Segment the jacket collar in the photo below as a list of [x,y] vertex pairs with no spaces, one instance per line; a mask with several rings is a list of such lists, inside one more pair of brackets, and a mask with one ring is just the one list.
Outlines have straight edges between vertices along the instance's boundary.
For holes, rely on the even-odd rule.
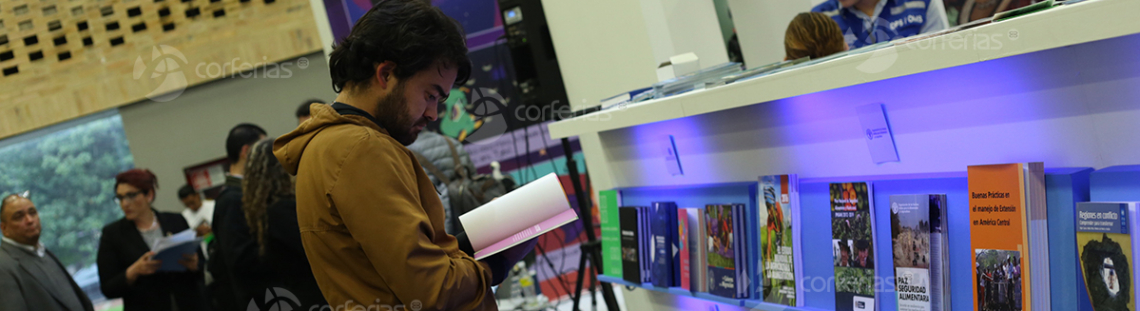
[[384,127],[382,123],[372,115],[363,110],[353,106],[339,102],[334,102],[331,106],[337,113],[343,116],[347,116],[351,115],[363,117],[369,121],[377,127],[383,129]]
[[0,237],[3,243],[9,244],[23,250],[42,258],[46,255],[46,249],[41,242],[35,246],[27,245],[19,243],[6,237]]

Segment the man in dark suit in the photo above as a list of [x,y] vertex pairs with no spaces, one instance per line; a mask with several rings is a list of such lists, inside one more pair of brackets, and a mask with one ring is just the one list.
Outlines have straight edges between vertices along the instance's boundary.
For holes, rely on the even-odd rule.
[[72,311],[93,311],[93,306],[89,299],[51,252],[47,251],[39,241],[41,230],[40,219],[34,203],[24,196],[10,195],[0,200],[0,230],[4,234],[0,246],[0,310],[49,310]]
[[259,261],[257,243],[251,234],[242,206],[242,182],[249,153],[254,143],[266,137],[266,131],[255,124],[241,123],[231,129],[226,140],[226,149],[229,166],[226,176],[225,187],[215,200],[213,231],[215,235],[215,239],[210,246],[210,271],[215,279],[215,284],[211,290],[217,301],[217,309],[226,310],[244,310],[254,297],[263,297],[266,288],[273,283],[267,280],[272,278],[271,271]]

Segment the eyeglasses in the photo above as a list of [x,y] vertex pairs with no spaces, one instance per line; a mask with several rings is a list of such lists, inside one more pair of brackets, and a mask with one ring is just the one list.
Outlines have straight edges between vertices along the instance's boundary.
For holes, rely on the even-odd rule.
[[129,192],[123,195],[119,195],[117,194],[115,195],[114,200],[116,204],[122,204],[123,199],[124,200],[133,200],[143,193],[136,191],[132,192]]

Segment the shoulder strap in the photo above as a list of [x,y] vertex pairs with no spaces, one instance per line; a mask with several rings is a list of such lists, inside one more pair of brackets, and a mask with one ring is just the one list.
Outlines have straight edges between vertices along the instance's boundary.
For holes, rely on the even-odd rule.
[[444,136],[443,139],[447,142],[455,167],[456,175],[464,179],[468,179],[468,172],[466,172],[456,147],[455,145],[448,137]]
[[415,151],[410,150],[423,167],[427,169],[429,173],[430,173],[445,184],[450,184],[451,182],[449,178],[437,167],[434,164],[419,153]]

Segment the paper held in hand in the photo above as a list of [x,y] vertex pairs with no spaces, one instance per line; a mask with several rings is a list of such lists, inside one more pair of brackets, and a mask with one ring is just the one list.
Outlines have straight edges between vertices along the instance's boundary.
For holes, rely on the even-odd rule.
[[[196,253],[200,244],[202,239],[196,237],[196,233],[192,228],[163,238],[157,241],[151,249],[155,254],[151,260],[161,260],[162,264],[158,271],[175,272],[185,271],[188,269],[177,262],[183,259],[183,255],[191,255]],[[200,257],[199,260],[204,260]]]
[[476,250],[475,259],[480,260],[543,234],[578,219],[578,215],[570,206],[557,174],[551,173],[490,202],[459,217],[474,250]]

